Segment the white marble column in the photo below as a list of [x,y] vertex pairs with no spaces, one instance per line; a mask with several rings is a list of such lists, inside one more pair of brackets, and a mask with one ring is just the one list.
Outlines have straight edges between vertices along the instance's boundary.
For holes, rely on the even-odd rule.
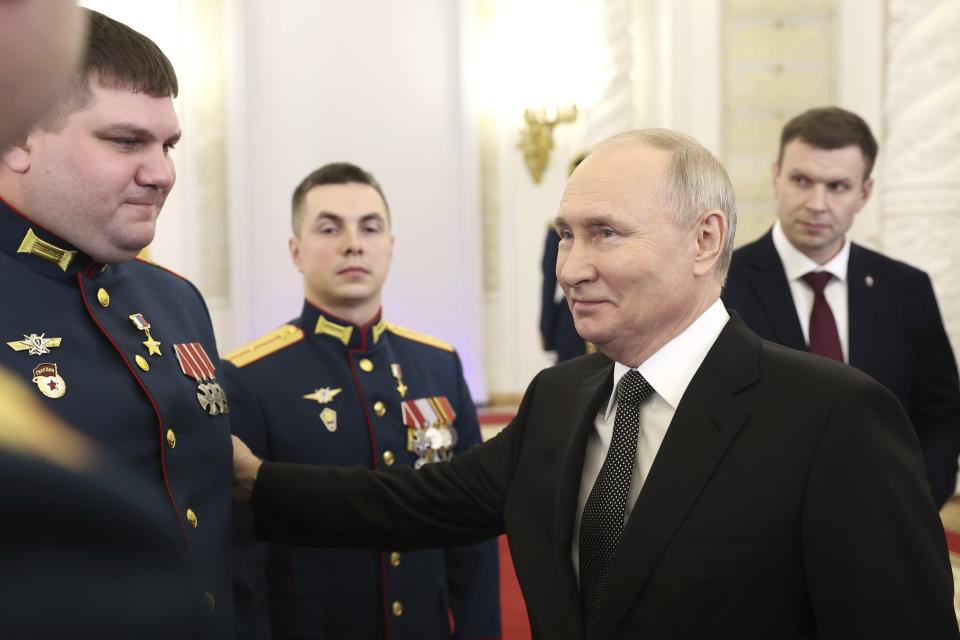
[[932,278],[946,326],[956,353],[960,338],[960,256],[953,225],[960,224],[960,44],[960,3],[955,0],[888,0],[886,48],[885,148],[880,172],[881,200],[880,240],[883,250],[893,256],[926,270]]

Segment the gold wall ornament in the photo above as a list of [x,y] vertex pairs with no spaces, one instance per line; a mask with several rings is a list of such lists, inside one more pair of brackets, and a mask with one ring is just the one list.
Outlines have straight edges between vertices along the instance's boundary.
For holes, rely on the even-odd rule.
[[544,171],[549,162],[549,157],[554,145],[553,140],[553,129],[557,124],[571,123],[576,120],[578,113],[576,105],[572,104],[567,107],[561,107],[551,106],[537,109],[527,108],[524,114],[526,126],[521,132],[520,139],[516,147],[523,152],[525,162],[536,185],[541,182]]

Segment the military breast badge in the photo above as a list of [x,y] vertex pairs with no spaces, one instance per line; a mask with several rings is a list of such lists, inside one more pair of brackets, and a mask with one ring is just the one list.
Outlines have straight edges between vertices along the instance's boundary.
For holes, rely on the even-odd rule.
[[32,381],[37,385],[41,393],[49,398],[56,399],[62,397],[66,391],[66,384],[64,380],[58,373],[57,364],[53,363],[41,363],[34,368]]
[[61,346],[62,338],[58,337],[52,338],[46,338],[44,333],[39,335],[32,333],[28,335],[26,333],[22,340],[7,342],[9,347],[16,351],[28,350],[28,355],[41,355],[50,353],[49,349]]
[[174,350],[184,374],[198,382],[197,397],[201,407],[212,416],[229,413],[229,410],[225,393],[215,378],[215,367],[199,341],[194,343],[174,344]]
[[[303,396],[304,399],[316,401],[318,404],[323,405],[331,402],[338,394],[342,392],[342,388],[320,387],[313,392]],[[328,431],[335,432],[337,428],[337,414],[335,410],[329,407],[325,407],[319,414],[321,420]]]
[[407,429],[407,449],[419,456],[413,466],[418,469],[425,464],[450,459],[453,455],[453,448],[457,441],[457,434],[453,425],[457,415],[444,395],[405,401],[401,405],[403,422]]

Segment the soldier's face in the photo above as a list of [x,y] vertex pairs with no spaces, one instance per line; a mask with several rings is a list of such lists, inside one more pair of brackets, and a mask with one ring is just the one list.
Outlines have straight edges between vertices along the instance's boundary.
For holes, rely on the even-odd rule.
[[392,260],[394,239],[391,233],[385,203],[374,188],[360,183],[315,186],[307,194],[304,201],[305,213],[299,236],[290,239],[291,256],[296,267],[303,275],[306,298],[314,304],[349,319],[355,316],[353,309],[365,316],[360,322],[368,321],[380,306],[382,288]]
[[153,240],[157,217],[175,180],[175,170],[170,151],[181,135],[171,98],[155,98],[141,92],[103,88],[94,84],[92,101],[85,107],[70,114],[56,130],[49,131],[38,127],[31,132],[23,145],[8,152],[5,158],[7,167],[19,175],[20,197],[15,204],[34,220],[101,262],[113,263],[130,259]]

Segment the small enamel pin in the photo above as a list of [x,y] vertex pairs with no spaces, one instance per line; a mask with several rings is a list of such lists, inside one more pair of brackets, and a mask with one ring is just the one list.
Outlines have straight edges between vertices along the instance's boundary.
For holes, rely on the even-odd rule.
[[32,333],[28,335],[24,334],[23,340],[7,342],[7,345],[15,351],[19,351],[28,350],[28,355],[41,355],[50,353],[50,348],[60,347],[62,338],[58,337],[52,338],[46,338],[44,333],[39,335]]
[[47,397],[53,399],[61,398],[66,392],[66,384],[63,378],[59,375],[56,363],[41,363],[34,368],[32,381],[36,384],[41,393]]

